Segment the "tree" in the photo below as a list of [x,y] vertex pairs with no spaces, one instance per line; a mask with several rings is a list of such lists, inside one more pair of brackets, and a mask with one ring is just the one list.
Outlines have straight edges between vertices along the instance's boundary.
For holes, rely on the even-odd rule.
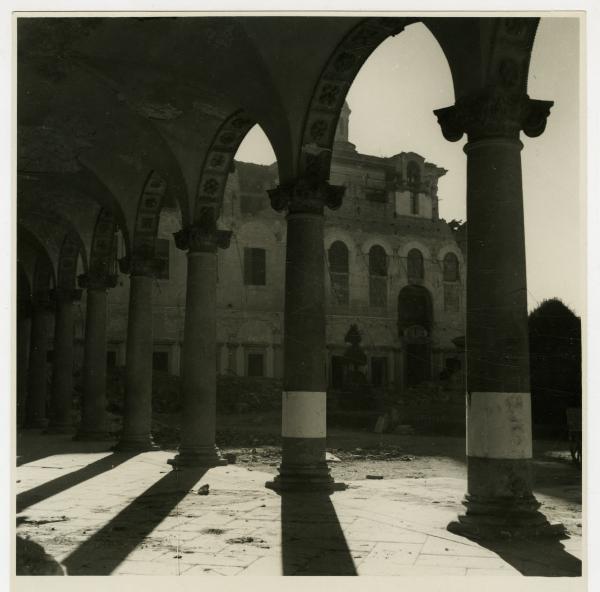
[[533,422],[538,424],[566,427],[566,408],[571,407],[581,407],[581,322],[579,317],[557,297],[542,302],[529,316],[530,377],[531,383]]

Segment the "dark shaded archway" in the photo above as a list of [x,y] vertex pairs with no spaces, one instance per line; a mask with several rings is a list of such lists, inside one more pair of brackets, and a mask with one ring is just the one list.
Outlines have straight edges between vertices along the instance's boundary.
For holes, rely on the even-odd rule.
[[405,356],[405,385],[411,387],[431,378],[431,331],[433,324],[433,308],[431,295],[427,289],[418,285],[409,285],[402,289],[398,296],[398,334],[404,344]]

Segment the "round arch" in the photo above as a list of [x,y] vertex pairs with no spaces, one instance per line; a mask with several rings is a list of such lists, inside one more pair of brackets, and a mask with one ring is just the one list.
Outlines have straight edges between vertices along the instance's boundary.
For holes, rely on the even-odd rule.
[[422,254],[425,261],[432,259],[432,255],[430,250],[428,246],[420,241],[411,240],[401,245],[398,249],[398,256],[402,258],[407,258],[408,254],[411,250],[415,249],[419,250]]
[[[222,122],[213,137],[202,164],[200,176],[194,200],[193,215],[194,223],[206,224],[209,228],[215,225],[221,210],[227,181],[237,151],[247,134],[258,123],[242,109],[238,109]],[[270,138],[266,133],[268,141],[273,145]]]
[[379,246],[383,248],[387,255],[389,257],[393,256],[393,249],[387,238],[383,237],[377,237],[373,236],[375,237],[370,237],[363,241],[360,247],[362,253],[367,256],[373,246]]
[[350,233],[340,228],[325,228],[325,237],[324,242],[325,250],[328,251],[332,244],[337,241],[343,242],[347,247],[350,254],[355,255],[359,250],[354,239]]
[[462,252],[459,247],[455,244],[445,244],[440,247],[437,253],[437,258],[440,263],[441,264],[448,253],[453,253],[457,258],[461,266],[464,265],[464,258]]
[[[376,48],[387,38],[401,33],[406,26],[418,22],[423,22],[439,44],[437,32],[428,26],[426,20],[413,17],[370,17],[362,20],[351,30],[345,36],[333,51],[323,68],[314,89],[304,120],[302,131],[301,150],[299,154],[298,171],[318,181],[326,181],[329,177],[332,149],[336,129],[347,94],[354,80],[364,64]],[[448,60],[444,46],[440,43],[442,51]]]

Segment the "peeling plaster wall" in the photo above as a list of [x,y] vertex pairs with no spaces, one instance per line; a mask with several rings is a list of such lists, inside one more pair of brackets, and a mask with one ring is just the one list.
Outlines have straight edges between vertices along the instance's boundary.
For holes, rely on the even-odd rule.
[[[423,252],[425,277],[417,282],[430,292],[433,305],[433,324],[431,336],[433,376],[443,368],[445,358],[458,355],[452,339],[464,335],[465,283],[464,259],[445,221],[434,220],[430,210],[427,216],[389,216],[395,205],[392,193],[385,204],[366,201],[365,191],[374,186],[385,187],[385,170],[391,160],[356,154],[355,160],[364,161],[362,166],[333,168],[332,180],[343,180],[352,187],[353,195],[339,211],[326,211],[325,248],[335,240],[342,240],[349,249],[350,301],[348,306],[337,306],[332,299],[328,270],[326,269],[327,343],[330,353],[341,353],[345,347],[344,337],[351,323],[357,323],[363,335],[362,344],[368,356],[387,356],[390,381],[401,372],[403,341],[398,334],[398,294],[409,282],[407,277],[406,256],[410,248],[419,248]],[[245,373],[247,351],[264,351],[267,373],[282,376],[282,359],[286,229],[284,216],[271,209],[266,190],[277,185],[277,168],[236,162],[235,171],[229,175],[218,226],[234,231],[229,249],[218,251],[217,319],[217,355],[219,372]],[[170,368],[175,373],[179,372],[180,349],[183,341],[187,255],[175,247],[173,235],[181,226],[179,210],[165,208],[161,215],[158,237],[169,240],[169,280],[155,279],[154,304],[154,336],[156,349],[170,352]],[[368,251],[374,245],[382,245],[388,256],[388,282],[387,305],[384,310],[372,308],[369,303]],[[109,343],[122,343],[126,337],[128,290],[129,278],[121,276],[119,284],[109,295],[111,319],[109,330]],[[459,294],[459,311],[447,312],[444,307],[443,257],[449,250],[458,254],[461,268],[461,279],[457,287]],[[254,286],[244,284],[244,252],[245,248],[260,248],[266,251],[266,285]],[[362,217],[353,211],[358,207],[368,213]]]

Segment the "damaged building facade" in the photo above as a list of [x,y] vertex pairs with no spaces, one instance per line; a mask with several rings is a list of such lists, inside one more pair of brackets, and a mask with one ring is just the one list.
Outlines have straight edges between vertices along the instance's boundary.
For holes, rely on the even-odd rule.
[[[378,387],[393,385],[400,390],[436,378],[445,368],[463,363],[460,339],[464,335],[465,259],[448,224],[438,216],[438,181],[447,171],[413,152],[403,152],[388,158],[360,154],[348,139],[350,108],[344,104],[336,132],[330,182],[347,187],[344,202],[339,209],[325,211],[326,291],[327,330],[326,335],[328,381],[331,388],[342,387],[347,369],[342,356],[347,345],[344,340],[350,325],[357,324],[368,361],[363,370],[369,383]],[[286,226],[271,206],[267,191],[277,186],[277,166],[236,162],[229,176],[223,199],[220,226],[232,232],[230,248],[218,252],[217,311],[217,371],[225,375],[283,377],[283,327]],[[177,249],[173,235],[181,226],[179,211],[173,202],[162,209],[158,232],[158,246],[164,266],[157,279],[153,312],[154,368],[179,376],[185,311],[185,253]],[[128,289],[126,282],[109,293],[108,365],[125,365]]]

